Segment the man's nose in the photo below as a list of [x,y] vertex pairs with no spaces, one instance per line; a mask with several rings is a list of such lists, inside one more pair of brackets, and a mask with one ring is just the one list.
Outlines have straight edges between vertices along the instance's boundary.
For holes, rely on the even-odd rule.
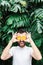
[[22,42],[24,40],[21,39],[20,41]]
[[19,41],[24,41],[22,39]]

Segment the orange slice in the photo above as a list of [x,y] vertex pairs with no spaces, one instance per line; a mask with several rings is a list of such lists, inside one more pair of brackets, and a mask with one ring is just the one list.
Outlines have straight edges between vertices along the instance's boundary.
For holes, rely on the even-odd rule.
[[22,40],[26,40],[26,36],[17,36],[17,40],[20,40],[18,41]]
[[26,40],[26,36],[21,36],[21,40]]
[[21,36],[17,36],[17,40],[20,40],[21,38]]

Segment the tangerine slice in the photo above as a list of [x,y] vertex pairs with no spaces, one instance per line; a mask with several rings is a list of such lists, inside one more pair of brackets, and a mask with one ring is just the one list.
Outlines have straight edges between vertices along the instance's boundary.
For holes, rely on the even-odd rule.
[[22,40],[26,40],[26,36],[22,36],[21,39]]
[[17,36],[17,40],[20,40],[21,38],[21,36]]

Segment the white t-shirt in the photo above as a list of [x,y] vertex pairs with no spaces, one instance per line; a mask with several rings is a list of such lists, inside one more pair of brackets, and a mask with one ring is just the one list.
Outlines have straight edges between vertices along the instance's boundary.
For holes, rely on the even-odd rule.
[[11,55],[12,57],[13,55],[13,61],[12,65],[32,65],[32,57],[33,49],[30,47],[25,46],[22,48],[18,46],[15,47],[14,45],[10,50],[9,52]]

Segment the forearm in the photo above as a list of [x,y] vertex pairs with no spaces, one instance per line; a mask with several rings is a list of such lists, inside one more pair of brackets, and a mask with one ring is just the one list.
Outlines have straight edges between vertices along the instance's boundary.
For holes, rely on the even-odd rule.
[[2,53],[1,58],[4,58],[8,55],[10,47],[12,46],[12,41],[13,40],[9,41],[8,45],[6,46]]
[[37,59],[41,59],[42,57],[42,56],[39,50],[35,44],[33,40],[31,40],[30,43],[33,49],[34,54]]

